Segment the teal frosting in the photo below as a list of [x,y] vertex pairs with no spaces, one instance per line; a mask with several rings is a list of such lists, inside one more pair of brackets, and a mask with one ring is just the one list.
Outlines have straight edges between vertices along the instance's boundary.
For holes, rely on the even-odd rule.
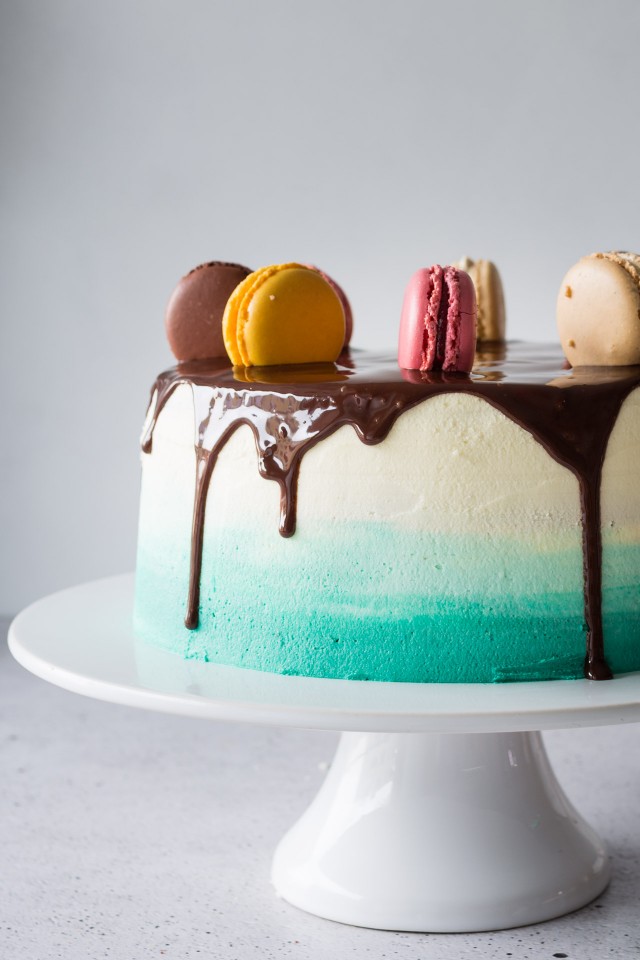
[[[412,533],[380,525],[359,523],[328,530],[299,531],[293,539],[239,530],[214,531],[205,542],[201,583],[200,625],[191,632],[183,624],[188,588],[188,535],[141,535],[137,571],[135,624],[138,635],[183,656],[277,673],[352,679],[421,682],[491,682],[582,677],[586,643],[582,586],[582,556],[579,541],[552,552],[517,539]],[[640,669],[640,546],[605,545],[603,561],[603,617],[607,658],[614,673]]]

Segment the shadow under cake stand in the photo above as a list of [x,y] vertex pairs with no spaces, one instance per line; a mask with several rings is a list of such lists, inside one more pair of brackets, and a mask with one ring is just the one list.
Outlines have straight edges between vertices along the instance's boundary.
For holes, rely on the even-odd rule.
[[585,905],[603,891],[610,877],[606,846],[566,798],[549,764],[539,730],[640,721],[640,672],[623,676],[612,682],[560,681],[490,685],[431,685],[329,680],[274,675],[182,659],[136,641],[132,632],[133,574],[88,583],[45,598],[19,614],[10,628],[9,644],[14,657],[31,673],[71,691],[107,701],[180,715],[343,731],[337,753],[322,787],[307,811],[282,839],[273,859],[272,879],[278,893],[294,905],[325,918],[373,928],[428,932],[468,932],[511,927],[547,920]]

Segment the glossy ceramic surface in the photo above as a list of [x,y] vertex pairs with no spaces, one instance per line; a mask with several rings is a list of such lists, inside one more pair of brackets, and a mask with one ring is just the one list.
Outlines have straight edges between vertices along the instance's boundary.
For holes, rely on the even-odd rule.
[[326,918],[378,928],[449,932],[485,930],[538,922],[578,908],[599,894],[609,880],[606,848],[567,800],[552,773],[537,729],[628,722],[640,719],[640,674],[629,674],[612,682],[564,681],[494,685],[424,685],[324,680],[278,676],[181,659],[135,641],[132,631],[133,576],[128,575],[90,583],[43,599],[20,614],[10,628],[9,643],[15,658],[36,675],[77,693],[138,707],[194,716],[345,730],[333,765],[314,803],[280,843],[274,858],[272,878],[278,893],[295,905]]
[[183,715],[348,731],[467,733],[547,729],[640,721],[640,672],[617,677],[615,682],[559,681],[487,685],[384,683],[281,676],[180,658],[137,641],[132,633],[133,575],[129,574],[84,584],[44,598],[20,613],[11,626],[8,642],[15,658],[34,674],[74,692],[117,703]]
[[450,735],[428,734],[344,734],[330,772],[310,808],[280,843],[274,859],[272,878],[278,892],[295,905],[326,918],[364,926],[408,931],[463,932],[513,927],[550,919],[585,905],[602,891],[610,876],[605,846],[569,803],[552,772],[539,733],[513,733]]

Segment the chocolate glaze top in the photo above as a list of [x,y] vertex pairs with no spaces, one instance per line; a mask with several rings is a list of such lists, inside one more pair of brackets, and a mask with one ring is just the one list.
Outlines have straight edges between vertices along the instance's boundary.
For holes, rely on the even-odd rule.
[[579,481],[583,534],[584,613],[587,630],[585,677],[602,680],[611,677],[605,656],[601,608],[602,553],[600,511],[600,479],[608,440],[623,401],[640,382],[640,367],[619,367],[566,369],[559,347],[534,344],[483,344],[470,374],[401,370],[394,358],[361,351],[345,352],[335,364],[309,364],[301,366],[234,368],[222,360],[198,361],[181,364],[160,375],[154,385],[146,430],[141,442],[144,452],[151,453],[154,426],[166,402],[179,384],[191,386],[194,404],[195,485],[189,594],[185,622],[189,628],[197,627],[204,520],[208,486],[220,449],[241,424],[248,424],[254,433],[261,476],[278,482],[281,492],[280,535],[291,536],[295,533],[297,481],[303,453],[346,423],[352,425],[363,444],[381,443],[399,416],[406,410],[444,392],[459,392],[482,397],[537,439],[554,459],[572,471]]

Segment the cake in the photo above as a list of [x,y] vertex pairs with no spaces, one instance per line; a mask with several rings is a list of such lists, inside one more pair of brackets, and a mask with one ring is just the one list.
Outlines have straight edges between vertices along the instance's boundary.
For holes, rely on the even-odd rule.
[[560,347],[482,342],[470,373],[400,368],[397,358],[345,348],[336,361],[243,366],[221,357],[185,361],[159,376],[153,388],[142,443],[143,472],[136,582],[135,631],[140,639],[185,657],[275,673],[356,680],[463,683],[581,678],[602,679],[640,667],[640,366],[567,367]]

